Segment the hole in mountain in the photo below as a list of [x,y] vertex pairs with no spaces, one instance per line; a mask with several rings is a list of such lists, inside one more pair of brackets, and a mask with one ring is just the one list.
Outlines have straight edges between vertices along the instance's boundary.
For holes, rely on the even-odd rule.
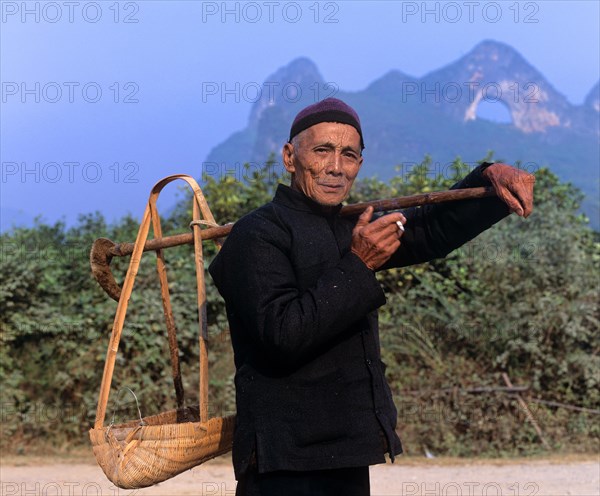
[[497,123],[510,124],[512,123],[512,117],[509,109],[502,101],[495,101],[493,102],[482,100],[477,107],[476,114],[477,119],[483,119]]

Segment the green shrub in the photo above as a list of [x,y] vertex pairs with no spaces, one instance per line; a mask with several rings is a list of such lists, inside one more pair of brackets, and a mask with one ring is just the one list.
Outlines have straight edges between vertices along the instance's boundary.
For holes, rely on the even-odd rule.
[[[514,384],[530,386],[524,395],[553,448],[568,451],[596,451],[600,431],[593,415],[533,402],[540,398],[595,409],[599,407],[598,269],[600,258],[598,238],[577,211],[582,195],[570,185],[562,183],[548,170],[537,171],[535,211],[529,219],[509,218],[442,260],[378,274],[389,301],[380,314],[382,354],[399,411],[399,430],[408,454],[421,454],[425,447],[436,454],[495,456],[509,454],[531,454],[540,451],[539,439],[512,396],[504,393],[469,394],[466,388],[504,386],[500,373],[507,372]],[[116,303],[107,297],[90,275],[88,251],[94,239],[102,236],[118,241],[134,240],[139,225],[129,216],[109,227],[100,214],[82,216],[75,227],[37,223],[34,227],[17,229],[0,236],[0,314],[1,334],[0,367],[2,418],[2,449],[27,453],[50,446],[65,448],[87,443],[87,431],[92,424]],[[119,388],[130,387],[139,398],[143,416],[175,407],[166,335],[153,253],[147,253],[142,260],[120,345],[107,417],[110,422]],[[198,403],[198,329],[193,258],[190,246],[167,249],[166,254],[187,404]],[[223,302],[207,275],[210,372],[210,414],[223,415],[235,410],[233,380],[234,368]],[[245,184],[229,178],[207,179],[203,188],[216,219],[222,223],[232,221],[269,200],[279,180],[267,164],[268,173],[258,172]],[[422,164],[386,183],[370,177],[356,182],[351,202],[444,189],[452,183],[451,178],[428,178],[429,157]],[[190,216],[189,194],[185,193],[163,225],[164,235],[186,231]],[[133,418],[138,414],[131,396],[122,391],[116,421]],[[123,279],[128,260],[114,258],[112,266],[118,281]],[[467,166],[457,159],[451,170],[458,178],[467,172]],[[216,252],[212,242],[205,244],[206,266]]]

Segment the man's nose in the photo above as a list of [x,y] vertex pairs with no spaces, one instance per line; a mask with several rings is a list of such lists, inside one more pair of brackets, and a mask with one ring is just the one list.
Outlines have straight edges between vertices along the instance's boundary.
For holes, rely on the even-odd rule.
[[342,158],[341,154],[335,153],[327,163],[326,166],[326,173],[331,174],[337,175],[342,173]]

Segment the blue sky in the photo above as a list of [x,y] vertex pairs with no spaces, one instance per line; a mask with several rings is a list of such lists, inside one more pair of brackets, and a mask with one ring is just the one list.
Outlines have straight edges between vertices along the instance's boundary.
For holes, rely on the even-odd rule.
[[[140,216],[150,188],[162,176],[179,172],[200,176],[202,164],[211,148],[245,126],[252,104],[242,98],[201,97],[202,83],[225,83],[227,87],[264,82],[271,73],[302,55],[314,60],[324,78],[345,91],[358,91],[394,68],[417,78],[459,58],[485,38],[511,44],[574,104],[580,104],[600,76],[600,3],[595,1],[406,2],[402,1],[274,2],[114,1],[91,2],[1,2],[0,37],[0,78],[2,85],[0,144],[2,229],[7,229],[6,219],[20,209],[24,219],[41,213],[48,222],[62,218],[71,224],[79,214],[99,210],[111,221],[127,213]],[[164,203],[172,201],[172,191]]]

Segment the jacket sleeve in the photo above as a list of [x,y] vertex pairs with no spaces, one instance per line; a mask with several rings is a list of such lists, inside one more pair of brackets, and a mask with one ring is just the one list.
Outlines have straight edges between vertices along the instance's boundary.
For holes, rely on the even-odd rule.
[[[403,212],[407,220],[400,247],[396,252],[380,270],[396,267],[406,266],[445,257],[451,252],[478,235],[509,214],[509,208],[497,196],[479,199],[464,200],[407,209]],[[470,188],[482,186],[491,186],[481,173],[492,163],[484,163],[477,167],[463,179],[454,185],[450,189]]]
[[334,267],[323,268],[314,285],[301,292],[290,256],[291,237],[282,226],[259,218],[251,222],[239,221],[234,227],[221,251],[210,266],[210,273],[227,305],[230,322],[234,320],[239,323],[252,342],[275,359],[292,363],[307,357],[351,328],[354,323],[385,303],[385,296],[373,272],[353,253],[346,253]]

